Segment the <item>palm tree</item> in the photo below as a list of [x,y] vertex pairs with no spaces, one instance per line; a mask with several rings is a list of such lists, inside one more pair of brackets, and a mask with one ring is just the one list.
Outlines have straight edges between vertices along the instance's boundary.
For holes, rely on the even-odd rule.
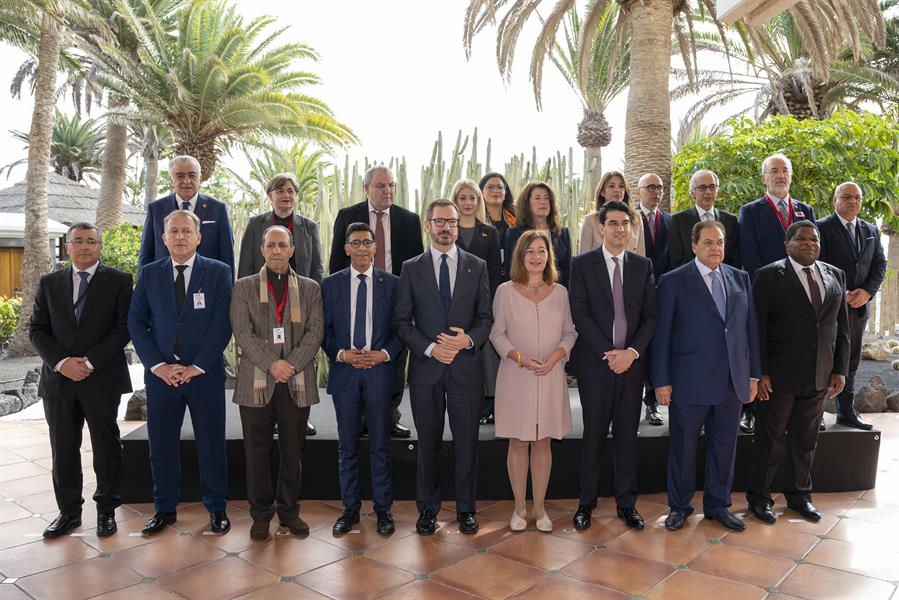
[[237,180],[248,197],[260,198],[262,205],[266,202],[264,191],[269,181],[277,174],[286,172],[294,174],[298,183],[297,197],[302,211],[308,212],[313,207],[319,184],[318,179],[319,170],[331,166],[326,150],[312,148],[308,142],[295,143],[288,147],[273,147],[263,149],[261,157],[246,155],[250,168],[249,178],[245,180],[232,170],[227,168],[229,174]]
[[[82,119],[77,114],[71,117],[55,109],[53,120],[51,151],[51,161],[54,172],[75,181],[82,181],[86,176],[95,180],[94,176],[100,169],[104,138],[102,127],[96,119]],[[27,148],[30,143],[29,134],[13,130],[13,136],[25,142]],[[22,159],[0,169],[0,174],[4,169],[10,173],[15,166],[28,161]]]
[[208,178],[214,171],[222,154],[236,141],[258,146],[263,136],[281,136],[312,140],[328,145],[343,145],[357,140],[351,130],[335,119],[327,104],[301,91],[307,86],[318,83],[318,77],[311,73],[291,70],[292,61],[317,58],[317,54],[308,46],[296,43],[273,46],[285,29],[269,33],[265,31],[276,21],[273,17],[260,17],[248,23],[236,14],[234,7],[213,0],[196,0],[176,13],[177,36],[170,36],[164,23],[151,11],[141,18],[132,11],[122,11],[122,25],[142,42],[137,58],[110,45],[96,58],[104,68],[100,79],[114,94],[130,100],[131,107],[118,111],[121,115],[144,122],[164,124],[172,133],[174,153],[193,155],[200,163],[204,178]]

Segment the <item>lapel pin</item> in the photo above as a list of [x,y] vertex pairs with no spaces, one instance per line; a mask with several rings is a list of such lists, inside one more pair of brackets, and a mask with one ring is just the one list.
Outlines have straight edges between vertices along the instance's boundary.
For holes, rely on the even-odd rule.
[[207,209],[207,205],[205,202],[203,205],[204,210],[206,207]]

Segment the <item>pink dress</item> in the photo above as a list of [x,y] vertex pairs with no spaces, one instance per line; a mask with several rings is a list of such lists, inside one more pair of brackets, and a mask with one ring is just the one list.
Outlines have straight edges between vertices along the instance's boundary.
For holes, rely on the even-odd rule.
[[[498,286],[493,303],[494,323],[489,338],[501,358],[496,384],[495,409],[496,437],[533,441],[548,438],[562,439],[572,428],[568,391],[564,365],[575,342],[577,334],[571,317],[567,289],[556,283],[548,296],[536,304],[518,292],[511,281]],[[556,364],[551,372],[539,377],[532,371],[518,367],[517,361],[507,357],[509,350],[513,349],[542,359],[560,347],[566,350],[566,355]]]

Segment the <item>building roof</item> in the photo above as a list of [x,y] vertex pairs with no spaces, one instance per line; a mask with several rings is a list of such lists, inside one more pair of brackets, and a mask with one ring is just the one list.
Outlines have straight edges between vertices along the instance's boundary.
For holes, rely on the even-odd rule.
[[[0,212],[0,239],[7,238],[11,238],[15,239],[24,238],[25,220],[25,213],[10,213]],[[48,239],[53,239],[65,236],[68,229],[67,226],[52,219],[47,218]]]
[[[77,222],[95,222],[100,192],[82,183],[76,182],[55,173],[50,172],[48,184],[48,217],[67,226]],[[26,182],[22,181],[10,187],[0,190],[0,212],[25,214]],[[144,210],[123,202],[123,222],[141,226],[144,222]]]

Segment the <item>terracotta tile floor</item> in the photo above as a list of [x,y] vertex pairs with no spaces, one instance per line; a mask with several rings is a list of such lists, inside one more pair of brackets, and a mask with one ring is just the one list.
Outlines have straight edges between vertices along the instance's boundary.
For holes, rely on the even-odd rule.
[[[480,503],[481,532],[474,536],[460,535],[451,510],[439,513],[439,533],[426,539],[414,534],[415,503],[402,501],[393,506],[399,529],[391,538],[378,537],[372,515],[365,516],[358,531],[336,538],[330,531],[341,507],[338,501],[304,501],[301,511],[313,531],[306,538],[294,538],[273,523],[270,539],[259,543],[249,540],[250,520],[244,500],[228,504],[233,530],[222,538],[208,535],[208,515],[200,504],[180,505],[177,524],[151,539],[137,535],[153,505],[137,504],[120,507],[117,516],[120,532],[107,539],[96,538],[89,437],[85,436],[85,507],[82,527],[72,536],[45,542],[39,534],[57,513],[50,482],[50,450],[44,421],[0,420],[0,599],[52,599],[157,600],[189,599],[322,600],[327,598],[430,599],[513,598],[542,600],[615,599],[880,599],[899,598],[899,414],[865,415],[883,431],[877,489],[813,496],[824,517],[818,524],[807,523],[786,509],[782,498],[776,498],[777,524],[769,527],[749,517],[747,531],[735,534],[694,514],[681,532],[668,532],[662,527],[667,511],[665,494],[646,494],[637,503],[648,525],[643,532],[629,531],[615,516],[613,500],[602,498],[589,531],[576,532],[570,522],[577,500],[552,500],[546,506],[556,528],[551,535],[537,533],[531,520],[529,531],[514,534],[507,528],[511,502]],[[734,495],[734,509],[743,512],[746,506],[742,493]],[[701,496],[697,495],[693,505],[701,512]],[[137,424],[121,423],[126,433]]]

